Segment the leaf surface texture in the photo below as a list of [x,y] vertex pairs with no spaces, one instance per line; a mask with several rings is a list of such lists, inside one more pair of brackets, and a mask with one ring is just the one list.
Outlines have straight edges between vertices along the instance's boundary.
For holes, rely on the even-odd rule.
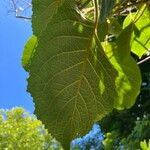
[[[43,122],[49,130],[52,135],[63,144],[64,148],[69,149],[70,141],[74,138],[83,135],[89,131],[94,122],[99,120],[113,109],[114,99],[116,95],[115,86],[115,80],[117,73],[108,60],[98,39],[96,38],[94,24],[84,20],[78,12],[75,2],[71,0],[64,0],[57,8],[57,12],[51,16],[47,16],[46,18],[38,17],[41,11],[49,6],[47,3],[52,1],[43,2],[35,0],[33,0],[33,22],[32,20],[34,34],[38,35],[38,44],[35,52],[30,64],[29,69],[28,90],[33,97],[35,104],[35,112],[37,115]],[[50,4],[49,9],[53,9]],[[42,27],[42,21],[44,29]],[[35,19],[36,15],[38,18]],[[36,5],[38,5],[39,9]]]

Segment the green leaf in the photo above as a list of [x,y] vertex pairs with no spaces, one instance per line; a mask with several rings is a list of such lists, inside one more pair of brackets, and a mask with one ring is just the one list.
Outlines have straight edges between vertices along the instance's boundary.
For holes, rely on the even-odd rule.
[[[30,76],[28,80],[28,91],[32,94],[35,104],[35,112],[49,130],[52,135],[59,141],[62,143],[65,149],[69,149],[70,141],[74,138],[81,136],[88,132],[93,124],[107,114],[113,109],[114,97],[116,97],[115,85],[116,71],[109,62],[99,42],[95,37],[95,31],[94,24],[86,21],[81,16],[76,10],[76,7],[73,1],[65,1],[63,5],[59,8],[57,12],[48,24],[38,40],[38,45],[30,63],[29,72]],[[38,29],[33,20],[33,27],[38,33]],[[33,7],[33,12],[39,10],[34,5]],[[37,5],[41,5],[42,1],[39,1]]]
[[145,139],[144,141],[142,141],[140,142],[140,146],[142,150],[150,150],[150,139],[147,145],[147,143]]
[[35,48],[37,45],[37,40],[36,36],[31,36],[27,42],[24,48],[24,50],[22,58],[22,65],[25,70],[28,71],[28,66],[31,58],[34,52]]
[[106,22],[105,21],[108,16],[109,16],[116,1],[117,0],[101,0],[100,3],[101,1],[101,5],[100,18],[100,23]]
[[122,30],[122,28],[118,21],[119,20],[115,18],[111,18],[110,20],[109,18],[108,31],[109,33],[113,35],[118,36]]
[[37,36],[41,34],[44,29],[45,31],[45,29],[47,25],[50,21],[53,16],[54,16],[57,11],[59,7],[60,6],[61,6],[64,0],[43,0],[39,2],[38,0],[32,0],[32,7],[33,11],[32,20],[32,25],[34,26],[33,30],[33,34]]
[[131,24],[124,29],[123,29],[118,38],[116,44],[112,45],[111,45],[108,43],[107,42],[104,46],[107,54],[110,59],[111,63],[113,64],[117,71],[118,71],[119,75],[116,80],[116,86],[118,94],[118,95],[115,100],[114,107],[118,109],[130,108],[135,102],[136,98],[138,95],[140,91],[141,81],[141,76],[140,71],[137,64],[136,64],[135,60],[131,57],[130,52],[130,40],[133,28],[133,25]]
[[100,41],[104,41],[106,36],[108,33],[108,23],[106,22],[102,23],[99,23],[98,25],[98,29],[97,33],[100,40]]
[[[146,8],[146,9],[142,7],[140,11],[136,13],[133,13],[127,16],[124,22],[124,28],[134,20],[136,21],[135,24],[135,28],[133,29],[135,29],[132,35],[131,42],[131,48],[132,52],[136,54],[140,59],[143,55],[148,54],[149,51],[150,53],[150,12],[149,8]],[[138,18],[137,22],[136,20]],[[138,16],[136,17],[134,16]]]

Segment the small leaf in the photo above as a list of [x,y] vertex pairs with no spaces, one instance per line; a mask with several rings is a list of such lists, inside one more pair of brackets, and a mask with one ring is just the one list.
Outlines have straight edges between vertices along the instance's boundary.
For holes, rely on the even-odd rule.
[[[134,53],[140,58],[144,55],[148,54],[149,51],[150,53],[150,10],[147,8],[143,10],[143,6],[140,11],[140,12],[134,13],[131,14],[127,16],[124,22],[124,28],[133,21],[134,21],[134,17],[135,19],[135,21],[138,17],[138,19],[135,24],[135,29],[132,35],[131,42],[131,49],[133,53]],[[138,16],[135,18],[135,17],[137,14],[138,13]]]
[[30,60],[30,59],[32,56],[34,52],[35,48],[37,45],[37,40],[36,36],[31,36],[29,40],[27,42],[24,48],[24,50],[22,58],[22,65],[25,70],[28,71],[28,67]]

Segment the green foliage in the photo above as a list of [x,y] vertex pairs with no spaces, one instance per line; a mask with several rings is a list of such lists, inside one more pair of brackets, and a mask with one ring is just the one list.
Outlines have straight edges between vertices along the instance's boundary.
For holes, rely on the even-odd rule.
[[147,145],[147,143],[145,139],[144,141],[142,141],[140,142],[140,146],[142,150],[150,150],[150,139]]
[[[30,76],[28,80],[29,84],[28,89],[34,98],[36,106],[35,112],[47,127],[52,135],[58,139],[65,147],[69,146],[72,139],[78,136],[82,136],[89,131],[94,122],[100,119],[112,110],[113,106],[113,97],[115,97],[115,90],[114,81],[116,76],[116,72],[109,62],[95,34],[95,24],[83,20],[79,14],[70,8],[74,6],[74,3],[64,2],[47,26],[45,30],[40,36],[34,57],[33,57],[29,68],[30,72]],[[34,23],[32,28],[35,28]],[[68,7],[65,5],[71,5]]]
[[131,150],[140,148],[140,141],[143,141],[145,139],[149,139],[150,137],[150,116],[144,116],[142,120],[139,120],[135,122],[135,126],[133,130],[130,135],[126,138],[123,138],[121,141],[121,145],[122,143],[125,150],[127,150],[125,149]]
[[[119,135],[115,132],[109,132],[105,134],[105,138],[103,142],[104,148],[106,150],[113,150],[117,148],[116,146],[118,144],[116,142],[118,141],[116,140],[118,136]],[[114,139],[115,139],[115,140],[114,141]]]
[[44,0],[40,1],[40,2],[36,0],[32,0],[32,6],[33,4],[32,9],[33,9],[32,22],[32,26],[35,26],[31,29],[33,29],[33,33],[34,35],[39,36],[42,32],[43,31],[44,31],[47,25],[51,20],[53,16],[57,11],[58,8],[64,0]]
[[[103,140],[104,148],[106,150],[135,150],[140,148],[140,146],[142,147],[146,147],[145,142],[142,143],[141,140],[142,142],[145,138],[148,141],[150,137],[150,117],[148,116],[144,116],[142,120],[139,120],[135,121],[135,126],[131,132],[130,131],[126,137],[125,134],[120,131],[116,129],[114,129],[110,132],[106,134],[106,137],[104,141]],[[117,126],[116,127],[117,129]],[[125,128],[124,129],[125,131]]]
[[[128,149],[126,150],[140,149],[140,141],[146,140],[147,141],[147,143],[150,138],[150,113],[149,109],[150,105],[149,99],[150,95],[150,87],[149,89],[150,81],[150,75],[149,77],[150,70],[149,66],[150,62],[144,62],[146,63],[140,65],[141,71],[142,71],[143,81],[145,86],[142,86],[141,92],[135,105],[131,109],[122,111],[115,111],[115,110],[108,116],[103,119],[100,123],[102,127],[102,129],[109,135],[108,137],[106,133],[106,137],[103,143],[104,143],[105,149],[107,150],[107,146],[111,150],[124,150]],[[146,144],[142,143],[143,147]]]
[[35,116],[30,115],[21,108],[13,108],[15,109],[4,111],[5,110],[0,110],[0,150],[25,150],[62,150],[61,146],[60,145],[57,141],[53,139],[46,129],[45,129],[43,124],[42,126],[42,122],[36,119]]
[[[119,74],[117,78],[115,83],[118,94],[116,98],[115,97],[114,107],[118,109],[130,108],[135,102],[137,95],[139,94],[141,82],[141,78],[140,71],[136,63],[130,54],[130,39],[133,26],[133,24],[131,24],[128,26],[123,30],[122,31],[116,41],[117,42],[112,44],[106,43],[104,44],[105,50],[107,53],[108,57],[109,57],[111,62],[118,72]],[[130,99],[130,101],[128,101],[126,100]],[[125,46],[124,44],[125,42]]]
[[108,32],[113,35],[117,37],[121,32],[122,31],[122,27],[118,20],[119,19],[114,18],[110,18],[109,21],[110,21],[108,25]]
[[98,26],[97,33],[100,41],[103,42],[104,41],[109,29],[108,23],[106,21],[103,23],[99,23]]
[[147,54],[150,50],[150,35],[149,37],[150,33],[150,11],[148,6],[144,5],[140,10],[135,13],[132,13],[127,16],[124,22],[124,24],[123,26],[125,27],[133,21],[135,22],[134,27],[134,28],[131,41],[131,46],[132,52],[136,54],[140,58],[145,54]]
[[[36,0],[32,0],[33,11],[32,20],[32,25],[33,33],[36,37],[38,42],[35,47],[34,43],[30,48],[31,39],[25,47],[29,47],[29,52],[34,52],[33,54],[29,53],[26,59],[26,53],[24,53],[23,58],[25,58],[23,65],[29,73],[28,84],[28,90],[33,97],[35,105],[35,112],[38,117],[46,126],[55,138],[62,143],[65,149],[69,149],[70,141],[76,137],[82,136],[89,131],[93,123],[101,119],[115,108],[119,109],[130,108],[135,102],[135,100],[140,91],[141,79],[140,72],[135,60],[131,56],[131,51],[138,45],[131,42],[134,36],[138,37],[139,42],[144,42],[142,38],[146,38],[145,33],[149,26],[148,21],[143,19],[146,12],[149,17],[149,9],[143,10],[144,14],[139,11],[141,7],[136,7],[136,12],[138,12],[138,20],[126,21],[125,17],[120,17],[121,14],[128,10],[128,3],[121,1],[116,1],[82,0],[44,0],[40,1]],[[145,53],[140,54],[136,53],[139,57]],[[146,47],[149,43],[149,39],[146,43]],[[140,37],[137,33],[141,32]],[[133,32],[135,33],[136,30],[136,34],[133,36]],[[125,7],[125,10],[121,10]]]
[[116,0],[101,0],[100,3],[101,7],[100,16],[100,22],[103,23],[109,15],[111,12]]
[[29,40],[27,42],[24,48],[24,50],[22,60],[22,65],[25,70],[28,71],[28,68],[30,60],[33,55],[35,48],[37,44],[37,40],[36,36],[31,36]]

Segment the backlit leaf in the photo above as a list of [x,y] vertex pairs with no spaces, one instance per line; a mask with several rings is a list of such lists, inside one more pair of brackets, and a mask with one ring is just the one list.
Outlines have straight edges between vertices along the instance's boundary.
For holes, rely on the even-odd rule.
[[121,26],[116,18],[113,18],[109,19],[110,24],[109,22],[108,26],[108,29],[110,34],[117,36],[119,35],[122,30],[122,26]]
[[136,98],[138,95],[140,91],[141,82],[141,78],[140,71],[134,59],[131,57],[130,52],[130,40],[133,28],[133,25],[131,24],[125,28],[120,34],[117,40],[116,44],[112,45],[112,44],[107,43],[106,42],[104,46],[107,54],[110,59],[111,62],[119,73],[119,75],[116,80],[116,86],[118,93],[118,95],[115,100],[114,107],[118,109],[130,108],[135,102]]
[[31,28],[33,29],[33,34],[36,35],[36,36],[41,34],[44,29],[45,31],[45,29],[47,25],[50,21],[53,16],[57,11],[58,7],[62,4],[64,0],[40,0],[42,1],[36,0],[32,0],[32,6],[33,12],[32,19],[32,23],[34,27],[35,28]]
[[22,64],[23,68],[27,71],[28,70],[28,66],[31,58],[34,52],[35,48],[37,44],[37,40],[36,36],[31,36],[29,40],[27,42],[24,48],[24,50],[22,58]]
[[116,71],[109,62],[100,44],[95,35],[95,31],[94,24],[86,21],[81,16],[76,10],[77,9],[74,0],[70,1],[66,0],[58,9],[54,16],[46,18],[44,22],[48,22],[42,32],[35,22],[42,22],[40,17],[40,21],[34,20],[36,16],[47,6],[43,6],[43,1],[38,1],[38,6],[42,5],[42,8],[38,8],[34,5],[37,0],[33,0],[33,29],[37,33],[41,32],[35,52],[30,64],[29,71],[30,76],[28,80],[28,91],[32,94],[35,104],[35,112],[49,130],[52,135],[59,141],[62,143],[65,149],[69,149],[70,141],[76,137],[81,136],[88,132],[93,124],[95,122],[107,114],[113,109],[114,99],[116,96],[115,85]]
[[[135,17],[135,21],[138,17],[138,19],[135,24],[135,28],[133,29],[135,29],[132,35],[131,42],[131,49],[133,53],[134,53],[141,58],[143,55],[148,54],[149,51],[150,53],[150,12],[149,8],[147,8],[143,10],[143,6],[142,9],[139,11],[141,12],[133,13],[127,16],[124,22],[124,28],[134,20]],[[136,18],[135,16],[138,14],[138,15]]]

